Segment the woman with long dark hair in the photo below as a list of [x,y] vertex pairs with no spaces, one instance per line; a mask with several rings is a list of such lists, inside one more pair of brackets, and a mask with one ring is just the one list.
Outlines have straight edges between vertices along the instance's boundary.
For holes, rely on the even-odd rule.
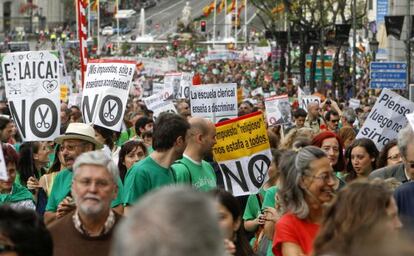
[[28,187],[28,189],[32,190],[39,189],[39,182],[40,177],[46,173],[45,168],[49,162],[49,155],[51,151],[47,142],[34,141],[32,142],[25,142],[20,145],[20,155],[18,165],[17,167],[19,176],[18,181],[22,185]]
[[363,179],[367,178],[372,171],[376,169],[376,164],[379,153],[373,141],[369,139],[365,138],[360,138],[353,141],[346,151],[347,167],[347,173],[344,181],[349,182],[358,179]]
[[224,235],[225,240],[227,249],[232,255],[239,256],[250,256],[254,254],[249,244],[245,235],[242,223],[242,212],[239,204],[237,200],[233,195],[226,191],[222,190],[214,190],[210,192],[215,198],[217,202],[217,207],[219,215],[219,224],[221,228]]

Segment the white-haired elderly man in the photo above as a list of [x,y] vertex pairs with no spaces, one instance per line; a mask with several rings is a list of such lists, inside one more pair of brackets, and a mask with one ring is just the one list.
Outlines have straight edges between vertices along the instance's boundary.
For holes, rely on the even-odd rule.
[[73,255],[81,256],[84,255],[108,255],[113,231],[121,216],[111,209],[111,201],[117,197],[118,189],[117,181],[119,178],[119,172],[117,167],[113,161],[102,151],[92,151],[81,154],[74,163],[71,191],[76,209],[53,223],[48,227],[51,233],[54,244],[54,255],[66,256]]

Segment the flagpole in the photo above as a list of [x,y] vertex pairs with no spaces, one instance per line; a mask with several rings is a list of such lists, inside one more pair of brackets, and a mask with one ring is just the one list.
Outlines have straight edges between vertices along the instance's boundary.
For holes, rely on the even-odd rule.
[[79,26],[78,11],[78,1],[81,1],[79,0],[74,0],[75,4],[76,12],[76,39],[79,40]]
[[236,0],[235,3],[235,7],[233,11],[235,14],[235,47],[237,50],[237,34],[238,30],[237,32],[238,22],[238,0]]
[[97,1],[97,27],[98,25],[97,32],[98,30],[97,37],[97,55],[99,56],[101,54],[100,43],[100,32],[99,34],[100,30],[100,0],[94,0]]
[[117,56],[120,50],[120,41],[119,20],[119,13],[118,15],[119,9],[119,0],[116,0],[116,14],[117,30]]
[[244,0],[244,5],[245,11],[244,9],[245,14],[244,12],[245,16],[244,14],[245,18],[245,41],[247,44],[248,40],[247,25],[247,0]]
[[224,12],[224,37],[226,40],[228,36],[227,29],[228,29],[227,26],[227,7],[228,9],[227,4],[227,0],[225,0],[225,6],[223,14]]
[[91,20],[91,16],[90,14],[91,10],[90,6],[91,8],[91,2],[88,2],[88,31],[87,35],[88,33],[88,38],[89,38],[91,33],[90,32],[91,26],[90,28]]
[[215,6],[214,10],[213,25],[213,49],[215,45],[216,31],[216,23],[217,7],[217,0],[214,0],[214,6]]

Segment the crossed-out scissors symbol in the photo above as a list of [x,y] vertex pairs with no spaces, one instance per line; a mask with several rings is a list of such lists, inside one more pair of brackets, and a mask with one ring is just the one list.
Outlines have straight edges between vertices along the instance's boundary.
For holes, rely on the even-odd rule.
[[39,112],[41,120],[41,121],[36,123],[36,127],[39,128],[43,127],[47,129],[50,128],[50,123],[46,122],[46,120],[45,120],[49,111],[49,109],[48,107],[43,115],[43,113],[41,108],[39,106]]
[[256,176],[258,182],[260,182],[264,181],[265,175],[263,171],[264,167],[264,165],[263,167],[264,163],[265,162],[261,161],[261,165],[259,169],[259,167],[255,162],[254,167],[258,170],[259,174],[257,177]]
[[113,104],[115,105],[111,106],[111,101],[108,101],[108,112],[104,113],[104,117],[107,118],[109,117],[110,120],[114,120],[115,118],[115,117],[112,113],[112,112],[116,106],[118,104]]

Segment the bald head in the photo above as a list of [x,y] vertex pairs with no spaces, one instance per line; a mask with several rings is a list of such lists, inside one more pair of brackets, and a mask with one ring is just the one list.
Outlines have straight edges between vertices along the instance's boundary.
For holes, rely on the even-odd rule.
[[196,146],[202,152],[210,151],[216,142],[215,138],[216,132],[215,125],[210,120],[198,117],[193,117],[189,119],[190,127],[190,131],[188,134],[187,143],[188,141],[187,147],[191,147]]

